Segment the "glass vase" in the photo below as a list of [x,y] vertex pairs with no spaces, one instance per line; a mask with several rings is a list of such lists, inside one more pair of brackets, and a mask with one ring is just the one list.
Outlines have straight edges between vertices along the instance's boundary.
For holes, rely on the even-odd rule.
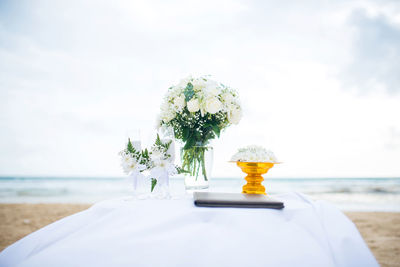
[[185,172],[185,186],[186,190],[192,190],[207,189],[209,186],[209,180],[210,180],[213,163],[213,147],[204,145],[205,146],[194,146],[188,149],[181,148],[181,156],[182,168]]
[[170,198],[169,180],[169,176],[162,177],[154,182],[155,179],[150,179],[151,175],[150,175],[149,171],[145,171],[137,177],[131,176],[133,175],[128,176],[128,182],[132,185],[133,189],[133,193],[132,195],[133,199],[143,200],[148,199],[166,199]]

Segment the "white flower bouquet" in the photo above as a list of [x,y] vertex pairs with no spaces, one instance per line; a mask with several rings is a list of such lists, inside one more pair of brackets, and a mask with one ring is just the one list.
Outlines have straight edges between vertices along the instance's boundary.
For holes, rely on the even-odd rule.
[[242,115],[242,111],[238,96],[235,90],[222,84],[210,79],[206,76],[195,78],[190,76],[182,80],[177,85],[170,87],[163,101],[159,118],[158,125],[161,126],[173,127],[175,138],[182,141],[184,145],[182,156],[182,169],[186,171],[192,176],[198,177],[200,172],[207,181],[207,176],[204,155],[210,140],[220,136],[221,131],[225,129],[232,124],[238,124]]
[[[136,143],[132,144],[129,138],[125,149],[120,152],[121,160],[121,165],[125,173],[129,175],[133,180],[133,187],[136,189],[138,179],[144,179],[149,178],[151,181],[151,193],[157,184],[162,185],[168,185],[170,175],[175,175],[180,172],[180,168],[174,165],[174,157],[171,145],[173,140],[165,141],[160,139],[158,134],[156,140],[150,150],[146,149],[142,150]],[[149,171],[149,175],[144,175],[143,171]]]
[[264,148],[260,146],[252,145],[246,147],[238,149],[238,152],[232,156],[231,161],[248,162],[261,162],[278,163],[278,161],[273,152]]

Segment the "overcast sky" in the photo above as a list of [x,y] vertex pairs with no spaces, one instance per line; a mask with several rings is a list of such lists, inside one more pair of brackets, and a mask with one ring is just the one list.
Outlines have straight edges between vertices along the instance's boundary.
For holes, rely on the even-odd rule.
[[126,136],[140,129],[143,143],[150,144],[160,103],[168,87],[190,74],[210,74],[217,80],[238,90],[245,111],[241,124],[227,129],[213,144],[215,149],[213,177],[242,176],[238,168],[227,162],[239,146],[258,144],[271,149],[284,164],[274,167],[268,175],[272,177],[400,177],[400,1],[237,1],[233,0],[177,1],[1,1],[0,5],[0,175],[122,176],[117,153],[123,148]]

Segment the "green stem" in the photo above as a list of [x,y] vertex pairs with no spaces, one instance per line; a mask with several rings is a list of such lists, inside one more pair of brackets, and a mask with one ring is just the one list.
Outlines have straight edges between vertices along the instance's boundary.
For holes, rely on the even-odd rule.
[[203,176],[205,181],[208,181],[207,173],[206,172],[205,153],[208,149],[207,147],[199,146],[195,146],[188,149],[184,149],[183,151],[182,162],[182,169],[188,171],[190,175],[195,177],[196,182],[200,174]]
[[206,170],[205,161],[205,152],[203,149],[202,154],[202,161],[201,159],[202,164],[203,174],[206,181],[208,181]]

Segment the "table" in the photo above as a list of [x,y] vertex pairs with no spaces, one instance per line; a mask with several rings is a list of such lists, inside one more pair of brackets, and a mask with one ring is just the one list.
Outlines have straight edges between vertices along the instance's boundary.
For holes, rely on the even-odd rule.
[[97,266],[230,266],[379,266],[354,225],[341,211],[332,205],[323,201],[314,201],[299,192],[273,196],[285,202],[285,210],[235,208],[205,208],[195,207],[191,198],[160,200],[140,200],[114,199],[101,202],[84,211],[65,218],[36,231],[5,249],[0,255],[0,266]]

